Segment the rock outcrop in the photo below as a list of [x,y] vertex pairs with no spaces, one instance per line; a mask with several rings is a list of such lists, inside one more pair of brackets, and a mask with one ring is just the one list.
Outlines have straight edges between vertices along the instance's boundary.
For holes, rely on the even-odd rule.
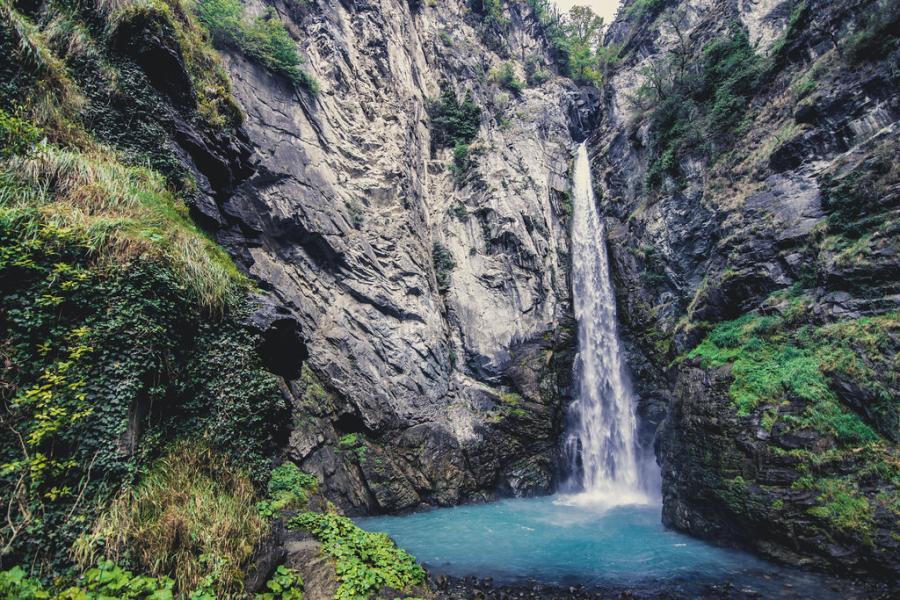
[[858,572],[898,572],[896,435],[898,429],[897,330],[898,283],[897,270],[897,151],[897,11],[888,2],[736,2],[691,0],[684,2],[627,2],[607,38],[620,48],[620,61],[605,83],[601,122],[590,140],[595,184],[606,220],[620,310],[645,419],[645,435],[655,435],[663,475],[664,523],[721,543],[742,545],[779,560]]
[[[309,355],[302,378],[291,372],[304,358],[295,353],[275,357],[296,409],[288,454],[306,470],[322,475],[329,495],[349,512],[397,511],[427,503],[445,505],[503,494],[525,495],[552,491],[563,410],[567,401],[574,340],[568,281],[567,204],[572,137],[584,137],[592,121],[597,97],[559,76],[520,91],[504,89],[493,72],[509,59],[522,78],[521,61],[530,56],[550,64],[541,34],[525,6],[510,5],[506,35],[497,38],[465,2],[455,0],[417,7],[401,0],[371,2],[250,4],[251,13],[274,8],[297,41],[321,90],[316,96],[299,90],[235,52],[225,55],[236,98],[246,111],[245,127],[253,172],[233,193],[197,208],[216,229],[216,236],[296,324]],[[455,169],[452,150],[436,147],[428,113],[429,100],[447,89],[470,95],[483,111],[466,170]],[[274,331],[270,336],[274,349],[294,331]]]

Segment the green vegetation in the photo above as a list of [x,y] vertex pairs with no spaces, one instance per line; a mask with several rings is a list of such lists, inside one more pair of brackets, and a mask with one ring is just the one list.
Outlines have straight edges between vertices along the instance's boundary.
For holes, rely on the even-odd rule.
[[856,483],[848,479],[830,478],[832,479],[820,479],[814,484],[820,493],[816,500],[822,504],[808,510],[809,514],[827,520],[839,529],[870,534],[874,513],[874,509],[866,498],[860,495]]
[[[136,575],[110,561],[101,561],[96,567],[86,570],[73,584],[55,589],[45,586],[39,579],[29,578],[24,570],[19,567],[0,572],[0,598],[7,600],[37,600],[41,599],[66,600],[171,600],[175,598],[174,587],[175,583],[171,578]],[[255,600],[302,600],[303,580],[296,572],[283,566],[278,566],[272,576],[266,583],[267,592],[255,595]],[[198,589],[189,595],[192,600],[215,600],[216,596],[211,590]]]
[[765,71],[764,61],[755,52],[749,41],[747,33],[735,23],[726,35],[704,45],[701,61],[686,61],[687,51],[683,48],[652,64],[645,72],[646,81],[637,92],[635,102],[648,113],[652,130],[650,149],[652,161],[648,170],[647,181],[651,187],[658,187],[666,176],[679,178],[680,160],[688,153],[695,153],[713,159],[730,143],[736,131],[742,126],[750,100]]
[[0,107],[0,157],[5,159],[17,155],[27,155],[33,152],[41,138],[41,129],[23,117],[21,107],[13,114],[9,114]]
[[513,63],[506,61],[499,68],[492,72],[492,79],[504,88],[509,90],[515,94],[520,94],[525,87],[525,83],[520,79],[516,73]]
[[533,86],[538,86],[549,80],[553,76],[542,59],[537,56],[530,56],[525,63],[525,71],[527,84]]
[[856,239],[875,228],[887,217],[883,214],[886,208],[881,206],[884,198],[888,197],[891,188],[900,178],[900,168],[885,149],[869,158],[860,166],[840,177],[824,175],[821,180],[823,208],[828,212],[828,232]]
[[318,486],[318,481],[315,476],[302,471],[293,463],[287,462],[273,469],[267,488],[267,498],[257,503],[257,507],[261,515],[265,518],[272,518],[283,510],[303,508],[308,499],[308,492],[315,491]]
[[75,584],[56,591],[46,588],[40,580],[31,578],[19,566],[0,573],[0,598],[7,600],[69,599],[74,600],[105,600],[109,599],[132,600],[172,600],[174,582],[168,577],[157,578],[134,574],[108,561],[102,561],[94,568],[89,569],[80,576]]
[[339,441],[339,446],[342,451],[350,453],[356,460],[361,461],[365,459],[367,448],[365,441],[362,435],[355,433],[348,433],[341,437]]
[[177,445],[153,465],[134,488],[123,490],[96,522],[92,532],[76,544],[75,556],[82,565],[93,564],[100,546],[107,559],[117,562],[129,559],[154,576],[171,574],[179,591],[200,589],[206,577],[217,594],[231,594],[241,590],[244,574],[241,568],[252,553],[267,526],[257,512],[255,491],[248,476],[232,467],[223,457],[197,441],[185,441]]
[[455,204],[448,209],[448,213],[453,217],[462,222],[466,222],[469,216],[468,211],[465,205],[461,202],[457,201]]
[[[249,287],[228,256],[193,224],[186,209],[191,187],[168,144],[169,134],[157,123],[173,110],[127,53],[129,36],[151,28],[169,48],[182,55],[192,83],[184,115],[209,128],[235,122],[227,107],[227,81],[199,27],[175,0],[171,4],[151,3],[53,5],[40,26],[2,2],[0,30],[0,143],[0,307],[4,424],[0,437],[0,486],[11,491],[0,536],[5,561],[27,565],[48,577],[72,571],[72,544],[92,528],[98,510],[119,493],[114,506],[124,519],[127,494],[148,494],[152,484],[120,492],[175,439],[200,437],[239,470],[248,470],[258,482],[267,468],[276,433],[258,425],[278,419],[284,408],[272,375],[265,371],[256,352],[257,338],[243,324],[250,307],[244,297]],[[81,548],[85,556],[109,550],[99,538],[95,548]],[[108,53],[111,44],[124,50]]]
[[429,101],[429,112],[432,124],[432,142],[435,147],[453,147],[453,162],[451,166],[451,170],[457,182],[461,182],[465,175],[473,165],[472,156],[469,144],[475,139],[480,125],[481,109],[474,102],[469,93],[461,103],[452,89],[445,89],[439,98]]
[[[254,484],[262,484],[278,433],[265,424],[283,421],[284,403],[256,351],[259,340],[246,326],[248,284],[227,255],[191,221],[187,208],[193,189],[162,125],[176,110],[129,55],[131,42],[149,30],[182,60],[192,84],[182,86],[182,116],[203,128],[219,128],[240,122],[223,72],[200,27],[178,1],[117,4],[51,4],[37,23],[2,2],[0,30],[0,341],[4,426],[0,432],[0,487],[8,491],[0,538],[5,563],[23,565],[60,585],[78,585],[80,597],[171,597],[171,590],[238,589],[242,579],[241,569],[264,525],[257,512]],[[127,568],[139,567],[161,578],[136,576],[106,561],[77,579],[74,557],[86,568],[104,555],[117,556]]]
[[[897,333],[900,329],[900,320],[895,313],[818,325],[811,324],[813,301],[793,290],[770,297],[766,314],[752,313],[718,325],[688,356],[700,359],[704,368],[730,364],[733,378],[729,392],[739,414],[757,420],[771,434],[768,451],[777,456],[789,456],[793,466],[802,474],[792,485],[793,490],[814,490],[816,505],[806,511],[823,522],[818,524],[869,544],[877,512],[882,509],[900,514],[897,483],[900,479],[895,449],[890,443],[896,436],[900,413],[890,390],[895,386]],[[867,398],[865,406],[846,406],[832,384],[836,376],[849,383]],[[723,500],[743,513],[757,511],[758,499],[749,504],[748,495],[735,492],[730,482],[721,490]],[[814,448],[782,447],[784,435],[800,431],[813,432],[818,442]],[[779,499],[769,505],[770,510],[783,510],[785,502]],[[765,490],[756,490],[753,495],[765,494]]]
[[464,144],[459,144],[453,147],[453,161],[451,165],[450,170],[454,177],[454,179],[458,184],[462,184],[466,176],[474,165],[473,157],[477,153],[472,151],[472,147]]
[[319,86],[315,79],[300,68],[301,60],[296,49],[296,45],[273,8],[269,7],[264,15],[253,18],[247,16],[243,3],[239,0],[197,0],[196,7],[198,17],[209,30],[215,42],[221,44],[233,45],[274,72],[282,75],[295,84],[303,87],[314,94],[319,92]]
[[591,85],[600,85],[605,72],[618,61],[618,49],[614,47],[604,47],[603,42],[604,21],[586,6],[576,6],[563,16],[550,0],[528,0],[535,17],[542,26],[545,35],[561,61],[565,73],[579,83]]
[[[112,3],[100,2],[95,5],[106,21],[106,34],[120,46],[127,46],[140,37],[141,32],[150,32],[162,36],[166,44],[174,46],[180,53],[192,82],[198,114],[215,128],[238,125],[242,122],[242,114],[231,94],[230,80],[221,65],[218,55],[211,46],[204,30],[188,7],[193,0],[131,0],[126,2]],[[79,30],[79,24],[71,23],[60,32],[60,36],[70,36]],[[69,27],[75,31],[66,31]]]
[[80,242],[89,253],[123,265],[140,256],[166,262],[189,287],[190,292],[202,305],[216,312],[221,312],[231,296],[247,288],[247,283],[224,251],[202,233],[189,217],[186,206],[167,185],[161,174],[146,168],[123,166],[109,149],[97,147],[88,153],[49,145],[38,153],[27,156],[11,156],[0,167],[0,209],[3,220],[35,234],[50,227]]
[[515,392],[500,392],[500,398],[504,411],[508,414],[520,417],[526,417],[528,413],[521,407],[523,400],[521,395]]
[[772,68],[779,71],[783,69],[788,60],[787,53],[806,24],[807,17],[809,13],[806,1],[802,0],[794,5],[783,32],[775,42],[769,52],[772,60]]
[[[897,319],[893,316],[865,318],[839,325],[814,328],[807,325],[796,325],[804,312],[803,299],[794,299],[787,314],[778,316],[749,314],[717,326],[688,356],[702,359],[703,365],[709,368],[731,363],[733,379],[730,392],[740,415],[747,415],[761,406],[772,405],[777,408],[784,400],[795,399],[803,402],[806,409],[798,416],[785,415],[784,419],[796,428],[810,428],[835,437],[842,444],[855,444],[877,441],[880,437],[857,414],[843,407],[829,385],[827,374],[832,371],[851,372],[855,369],[868,371],[863,360],[855,351],[848,338],[837,333],[834,327],[870,327],[879,331],[872,334],[884,338],[878,343],[886,350],[888,331],[897,329]],[[872,381],[878,380],[873,372]]]
[[635,0],[629,5],[625,11],[626,16],[632,19],[642,19],[647,16],[654,16],[665,5],[665,0]]
[[495,28],[502,31],[507,29],[510,23],[509,19],[504,15],[503,0],[470,0],[469,5],[475,13],[480,15],[485,25]]
[[432,124],[432,137],[434,144],[438,147],[452,147],[470,144],[476,137],[480,126],[481,108],[476,105],[470,93],[466,94],[465,98],[461,102],[453,90],[448,88],[443,91],[440,97],[429,102],[429,112]]
[[303,600],[303,580],[297,572],[280,564],[265,585],[268,591],[256,595],[255,600]]
[[[246,310],[244,303],[231,299],[218,321],[210,319],[178,275],[157,260],[136,255],[124,266],[95,258],[89,239],[33,210],[24,215],[7,209],[0,212],[0,311],[5,331],[2,341],[5,356],[2,398],[7,411],[6,426],[0,433],[0,483],[17,494],[8,519],[0,531],[14,562],[64,564],[70,544],[92,521],[95,504],[128,479],[147,453],[152,453],[169,437],[207,432],[211,443],[254,471],[261,470],[276,434],[261,424],[277,421],[284,408],[273,377],[262,369],[254,349],[256,340],[241,323]],[[140,447],[135,436],[143,431]]]
[[602,75],[600,71],[600,60],[597,53],[603,46],[602,39],[604,24],[602,17],[596,15],[586,6],[574,6],[568,12],[564,28],[567,72],[577,82],[599,84],[602,80]]
[[340,585],[334,597],[338,600],[354,600],[374,596],[384,587],[405,591],[425,583],[425,573],[412,556],[395,546],[386,534],[366,532],[358,527],[348,518],[339,515],[309,512],[298,515],[289,522],[289,527],[306,529],[323,543],[323,552],[335,559],[335,565]]
[[456,266],[451,253],[444,245],[439,242],[434,242],[432,250],[432,257],[438,291],[444,293],[449,289],[451,272]]
[[880,0],[873,9],[864,16],[864,20],[860,29],[847,40],[845,54],[850,63],[855,65],[868,61],[884,59],[900,47],[900,38],[897,33],[900,28],[900,13],[892,0]]

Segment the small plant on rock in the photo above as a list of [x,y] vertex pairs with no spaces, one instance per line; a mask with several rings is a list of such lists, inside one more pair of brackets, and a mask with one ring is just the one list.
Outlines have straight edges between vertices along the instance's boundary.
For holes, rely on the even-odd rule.
[[323,552],[334,559],[340,585],[335,595],[336,600],[354,600],[372,597],[386,587],[398,590],[408,590],[425,582],[425,572],[411,555],[397,547],[386,534],[368,532],[358,527],[349,518],[336,514],[307,512],[299,515],[290,521],[289,528],[302,528],[313,534],[323,545]]

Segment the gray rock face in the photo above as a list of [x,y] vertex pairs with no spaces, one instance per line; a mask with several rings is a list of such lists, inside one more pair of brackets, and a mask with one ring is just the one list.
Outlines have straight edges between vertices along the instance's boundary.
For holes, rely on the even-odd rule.
[[[840,326],[864,315],[883,315],[897,310],[897,176],[884,162],[897,153],[898,103],[892,74],[898,55],[876,55],[863,60],[851,58],[852,35],[868,25],[855,16],[877,10],[872,3],[687,1],[662,3],[642,16],[625,9],[607,36],[621,47],[622,60],[604,86],[600,125],[589,140],[600,208],[607,217],[611,261],[630,361],[640,395],[645,438],[656,436],[657,456],[663,471],[664,521],[671,526],[725,543],[745,545],[776,559],[858,572],[896,572],[896,513],[878,499],[894,489],[887,480],[868,476],[864,461],[826,427],[792,427],[790,419],[809,414],[811,402],[789,392],[778,402],[747,415],[739,415],[728,388],[735,379],[729,368],[707,369],[685,357],[716,324],[752,312],[783,314],[772,292],[801,294],[807,304],[794,327]],[[745,101],[749,125],[734,130],[713,156],[703,152],[704,140],[679,148],[667,175],[655,186],[647,178],[654,159],[654,107],[639,102],[638,91],[652,73],[673,76],[683,56],[689,69],[703,64],[708,42],[727,36],[734,22],[755,42],[763,82]],[[842,408],[879,432],[889,456],[895,450],[897,379],[879,375],[896,351],[896,327],[888,324],[882,346],[862,351],[856,342],[847,345],[870,375],[828,375],[830,389]],[[834,519],[826,485],[846,485],[867,508],[866,524],[855,529]],[[877,379],[884,393],[890,408],[863,389]],[[831,453],[832,461],[809,466],[821,453]],[[670,73],[652,68],[668,55]],[[692,115],[693,123],[703,127],[705,114]],[[867,181],[864,193],[854,192],[857,181]],[[788,415],[773,427],[770,415]],[[822,339],[805,342],[815,352]],[[823,373],[835,368],[821,362]]]
[[[515,95],[494,83],[490,72],[506,59],[485,47],[478,18],[460,0],[412,11],[405,0],[309,4],[271,3],[291,31],[322,89],[316,97],[298,91],[237,53],[226,57],[235,95],[244,108],[255,173],[221,204],[219,238],[267,293],[295,318],[309,354],[307,375],[285,387],[297,407],[289,452],[305,469],[325,475],[330,494],[349,511],[398,511],[424,502],[446,504],[504,493],[527,494],[551,490],[562,408],[566,401],[572,348],[565,199],[573,134],[583,136],[592,118],[597,98],[559,77]],[[450,172],[451,151],[432,148],[427,102],[446,86],[471,93],[484,112],[472,150],[475,166],[461,179]],[[498,50],[516,58],[546,55],[532,25],[513,7],[509,35]],[[447,289],[439,292],[431,254],[436,243],[446,248],[454,264]],[[290,361],[299,366],[302,356],[281,356],[281,371],[292,377]]]

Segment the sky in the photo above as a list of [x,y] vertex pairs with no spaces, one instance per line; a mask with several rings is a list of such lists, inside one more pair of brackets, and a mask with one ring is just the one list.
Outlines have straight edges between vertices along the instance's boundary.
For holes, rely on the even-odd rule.
[[577,5],[590,7],[595,13],[603,17],[606,24],[611,23],[615,14],[617,8],[619,4],[619,0],[553,0],[561,10],[567,10],[573,6]]

